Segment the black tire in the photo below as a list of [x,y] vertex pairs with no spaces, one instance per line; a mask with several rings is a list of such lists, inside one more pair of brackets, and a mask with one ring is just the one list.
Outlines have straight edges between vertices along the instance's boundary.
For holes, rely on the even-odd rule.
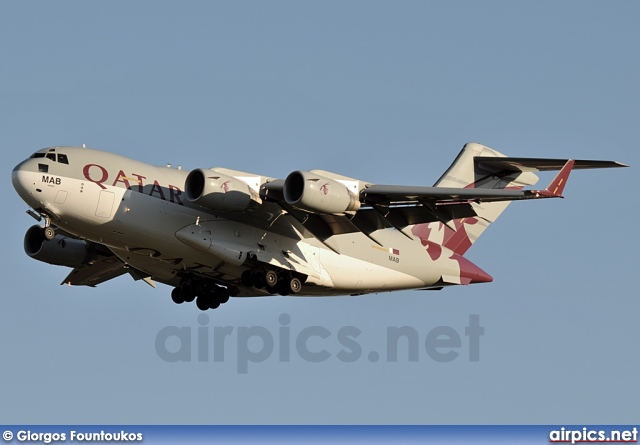
[[55,230],[51,227],[45,227],[43,230],[43,235],[45,239],[50,241],[51,240],[55,238],[56,234],[55,235]]
[[201,311],[205,311],[209,309],[210,305],[210,299],[203,295],[204,296],[198,296],[196,299],[196,305]]
[[211,309],[215,309],[219,307],[220,306],[220,302],[219,301],[215,299],[211,299],[209,304],[209,308]]
[[184,301],[189,303],[194,301],[196,297],[196,295],[192,286],[186,285],[188,286],[184,286],[181,288],[183,296]]
[[206,292],[206,287],[203,282],[197,281],[196,282],[191,285],[191,286],[193,290],[196,295],[200,295]]
[[266,286],[265,290],[269,293],[273,295],[278,293],[278,287],[276,286]]
[[228,302],[229,298],[229,294],[227,290],[219,286],[216,290],[215,295],[215,299],[221,304]]
[[290,287],[288,281],[289,280],[280,280],[276,287],[277,291],[279,294],[284,296],[289,295],[290,291]]
[[254,281],[252,277],[252,272],[249,270],[245,270],[241,275],[241,281],[244,286],[251,287],[254,285]]
[[267,270],[264,275],[265,283],[268,289],[270,287],[275,287],[278,281],[278,276],[276,272],[272,270]]
[[302,288],[302,283],[298,278],[294,277],[288,282],[290,290],[292,293],[296,294],[300,292]]
[[253,275],[254,287],[261,289],[265,287],[266,286],[266,282],[265,277],[263,274],[255,274]]
[[172,290],[171,294],[171,298],[173,302],[177,304],[181,304],[186,301],[184,297],[184,293],[181,289],[176,287]]

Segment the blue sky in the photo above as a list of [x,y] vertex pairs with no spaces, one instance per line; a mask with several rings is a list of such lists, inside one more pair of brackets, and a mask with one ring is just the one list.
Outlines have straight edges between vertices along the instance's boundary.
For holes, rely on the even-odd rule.
[[[5,238],[1,272],[5,289],[0,300],[0,353],[2,365],[0,420],[4,423],[393,423],[637,423],[639,357],[634,345],[640,334],[637,319],[637,207],[633,203],[638,134],[640,7],[637,2],[159,2],[107,2],[3,3],[0,7],[0,143],[5,163],[6,210],[1,223]],[[22,235],[34,222],[10,184],[10,169],[34,151],[50,145],[86,145],[159,165],[180,163],[186,169],[221,166],[283,178],[293,170],[319,168],[381,184],[432,185],[468,141],[476,141],[510,155],[615,160],[633,165],[630,169],[574,172],[565,191],[566,200],[514,203],[466,255],[495,278],[494,283],[430,292],[410,292],[326,299],[279,297],[233,301],[199,321],[195,305],[173,305],[166,286],[154,290],[125,276],[94,289],[58,286],[68,271],[29,259],[22,249]],[[262,363],[251,363],[246,374],[238,373],[238,335],[231,336],[223,362],[197,362],[197,329],[264,327],[278,345],[282,314],[288,314],[292,339],[306,327],[323,326],[332,336],[309,346],[332,352],[331,359],[309,364],[293,353],[289,362],[279,362],[277,351]],[[447,364],[433,361],[421,347],[418,362],[409,362],[402,346],[397,364],[384,360],[387,327],[415,328],[423,343],[430,330],[445,325],[461,334],[460,356]],[[161,360],[154,347],[157,335],[168,326],[183,327],[193,333],[193,361],[174,363]],[[351,364],[338,360],[337,332],[346,325],[359,328],[362,357]],[[478,362],[470,362],[464,328],[475,313],[485,329]],[[383,359],[371,363],[368,352],[378,352]]]

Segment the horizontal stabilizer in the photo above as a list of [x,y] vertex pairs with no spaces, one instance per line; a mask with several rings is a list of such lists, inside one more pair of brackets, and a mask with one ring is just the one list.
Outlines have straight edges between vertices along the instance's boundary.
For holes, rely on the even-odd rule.
[[[476,156],[473,160],[482,167],[488,168],[494,170],[499,170],[519,172],[526,172],[547,171],[560,170],[568,161],[568,159],[532,158],[516,157],[496,157]],[[628,167],[628,165],[613,161],[591,160],[574,160],[573,169],[588,169],[607,168]]]

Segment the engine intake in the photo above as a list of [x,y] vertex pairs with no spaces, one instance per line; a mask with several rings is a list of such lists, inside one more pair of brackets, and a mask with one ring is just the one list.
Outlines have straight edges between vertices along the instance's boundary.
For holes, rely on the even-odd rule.
[[338,181],[311,172],[301,171],[295,171],[288,175],[285,181],[284,188],[284,196],[285,200],[288,204],[301,209],[317,213],[330,214],[341,214],[352,211],[357,211],[360,207],[360,203],[358,198],[355,194],[351,193],[345,185]]
[[246,183],[234,177],[230,176],[211,170],[196,169],[190,172],[187,177],[185,183],[185,194],[188,200],[195,204],[215,210],[236,212],[246,210],[249,206],[252,199],[250,188]]
[[65,237],[61,235],[56,235],[53,239],[49,241],[44,238],[43,230],[42,226],[34,225],[27,230],[24,240],[24,249],[26,254],[32,258],[50,264],[75,268],[81,266],[84,262],[88,261],[91,254],[91,250],[89,244],[85,241]]

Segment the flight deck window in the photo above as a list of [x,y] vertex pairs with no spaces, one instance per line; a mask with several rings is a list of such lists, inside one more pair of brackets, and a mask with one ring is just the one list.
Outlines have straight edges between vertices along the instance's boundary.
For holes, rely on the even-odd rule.
[[31,157],[32,158],[43,158],[45,157],[45,153],[41,153],[37,152],[38,153],[34,153]]
[[39,172],[48,173],[48,165],[46,164],[38,164],[38,168]]
[[46,156],[46,158],[54,161],[56,160],[56,155],[53,153],[48,153]]
[[68,160],[67,155],[63,154],[58,154],[58,162],[61,163],[65,164],[69,164]]

